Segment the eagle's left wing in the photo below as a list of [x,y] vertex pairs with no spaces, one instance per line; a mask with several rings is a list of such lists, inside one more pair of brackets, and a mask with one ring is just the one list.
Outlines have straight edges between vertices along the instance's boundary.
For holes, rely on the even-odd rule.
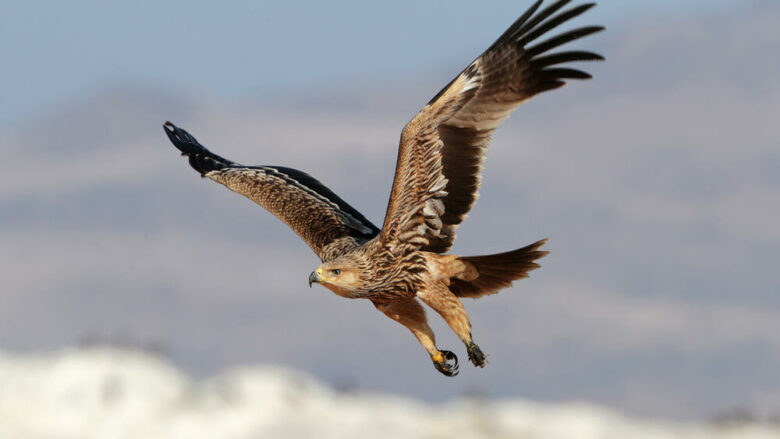
[[380,238],[387,249],[397,255],[418,249],[436,252],[447,252],[455,238],[455,232],[476,200],[481,182],[482,164],[492,132],[518,105],[535,95],[564,85],[566,79],[587,79],[591,76],[582,71],[556,66],[569,61],[602,60],[601,56],[590,52],[572,51],[549,54],[548,51],[568,42],[602,30],[601,26],[589,26],[568,31],[533,45],[529,45],[543,34],[591,8],[595,4],[584,4],[556,14],[569,0],[560,0],[536,13],[543,0],[539,0],[510,27],[498,40],[432,99],[405,127],[401,136],[394,182]]
[[362,244],[378,234],[379,229],[352,207],[312,176],[294,169],[276,166],[244,166],[221,157],[209,151],[186,131],[167,121],[164,127],[167,135],[176,148],[189,158],[190,165],[203,176],[222,184],[233,191],[245,196],[265,208],[285,223],[304,240],[323,261],[333,259],[348,250]]

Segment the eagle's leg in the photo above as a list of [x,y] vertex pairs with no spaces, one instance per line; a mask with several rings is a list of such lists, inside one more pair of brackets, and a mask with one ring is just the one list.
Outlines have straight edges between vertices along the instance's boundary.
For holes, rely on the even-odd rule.
[[433,332],[428,325],[424,309],[415,298],[406,299],[389,302],[379,303],[374,302],[376,308],[392,319],[407,327],[415,336],[430,355],[436,369],[443,374],[447,376],[454,376],[458,374],[458,360],[453,352],[445,350],[438,350],[435,345],[435,337]]
[[479,347],[473,341],[471,333],[471,326],[467,312],[458,297],[453,294],[445,285],[438,285],[438,286],[418,292],[417,296],[425,303],[439,313],[466,346],[470,361],[476,366],[483,368],[486,362],[486,357]]

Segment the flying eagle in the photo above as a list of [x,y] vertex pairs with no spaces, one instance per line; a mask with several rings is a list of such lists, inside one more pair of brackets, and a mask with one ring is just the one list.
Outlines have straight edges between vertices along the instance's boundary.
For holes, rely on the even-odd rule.
[[367,298],[385,315],[407,327],[424,347],[438,371],[450,377],[458,374],[458,361],[454,352],[438,349],[420,300],[440,314],[465,345],[470,360],[475,366],[484,367],[487,358],[472,338],[471,323],[460,298],[476,298],[500,291],[540,266],[535,261],[548,253],[539,249],[545,240],[509,252],[483,256],[462,256],[446,253],[456,239],[456,230],[476,201],[481,183],[482,165],[493,130],[522,102],[540,93],[563,86],[566,79],[590,79],[590,74],[562,65],[570,62],[604,60],[600,55],[585,51],[558,51],[551,54],[549,50],[605,29],[601,26],[587,26],[564,32],[538,43],[536,39],[594,6],[592,2],[561,11],[571,0],[559,0],[540,10],[542,0],[538,0],[494,43],[437,94],[404,128],[401,134],[395,175],[384,223],[380,229],[311,175],[298,170],[277,166],[244,166],[211,153],[186,131],[166,121],[164,129],[171,142],[184,154],[197,172],[258,203],[292,228],[323,261],[309,276],[309,285],[319,283],[343,298]]

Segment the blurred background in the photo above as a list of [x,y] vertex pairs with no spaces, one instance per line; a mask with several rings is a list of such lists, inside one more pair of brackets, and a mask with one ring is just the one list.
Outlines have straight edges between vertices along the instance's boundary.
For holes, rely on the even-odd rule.
[[765,421],[780,413],[780,139],[772,130],[780,113],[780,4],[774,1],[606,1],[565,27],[603,23],[608,31],[567,46],[602,53],[608,61],[579,66],[595,77],[542,95],[525,104],[498,129],[488,155],[481,198],[460,231],[454,253],[479,254],[511,250],[547,236],[551,253],[532,276],[498,295],[467,303],[477,341],[490,358],[486,369],[472,369],[460,343],[435,313],[429,313],[440,347],[456,351],[463,363],[457,379],[442,378],[409,331],[375,311],[370,302],[343,300],[323,288],[307,288],[307,275],[320,262],[304,243],[268,212],[211,181],[200,179],[169,143],[160,125],[167,119],[185,128],[216,153],[241,163],[290,166],[313,174],[378,225],[382,221],[393,175],[399,131],[423,104],[485,48],[529,6],[530,2],[403,2],[382,3],[353,1],[301,2],[7,2],[0,23],[0,349],[17,359],[77,346],[112,345],[157,352],[189,377],[206,379],[240,366],[272,364],[300,370],[336,389],[388,392],[430,403],[468,396],[493,401],[514,398],[549,403],[588,402],[631,415],[685,421],[706,420],[741,412]]

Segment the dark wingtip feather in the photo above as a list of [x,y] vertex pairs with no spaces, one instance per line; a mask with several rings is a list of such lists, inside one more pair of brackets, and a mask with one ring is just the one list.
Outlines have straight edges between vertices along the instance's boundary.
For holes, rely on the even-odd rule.
[[548,69],[544,69],[538,72],[540,78],[547,79],[579,79],[581,80],[592,79],[592,75],[586,72],[581,71],[576,69],[566,68],[550,68]]
[[540,93],[551,90],[559,88],[565,85],[566,83],[565,81],[558,79],[553,80],[543,80],[536,85],[533,89],[535,93]]
[[185,130],[176,126],[167,120],[163,126],[167,136],[176,148],[180,150],[183,154],[187,155],[200,153],[207,150],[197,142],[197,140]]
[[[547,18],[572,1],[570,0],[560,0],[545,8],[525,23],[525,25],[513,32],[512,37],[513,39],[517,39],[524,35],[534,31],[540,23],[544,22]],[[543,23],[540,27],[545,25]]]
[[595,33],[603,31],[606,27],[602,26],[587,26],[584,27],[565,32],[556,36],[527,48],[526,51],[532,57],[557,47],[574,40],[582,38]]
[[563,12],[555,16],[533,28],[527,29],[517,41],[517,44],[521,47],[523,47],[540,36],[566,22],[580,15],[594,6],[596,5],[592,3],[578,6]]
[[596,53],[585,51],[568,51],[564,52],[560,52],[533,58],[531,61],[531,66],[536,70],[540,70],[548,66],[567,62],[582,61],[603,61],[604,57]]
[[538,0],[530,7],[507,29],[487,50],[489,51],[503,43],[514,36],[520,28],[524,27],[528,20],[537,10],[543,2],[543,0]]
[[584,51],[564,51],[556,53],[548,53],[553,49],[568,43],[605,30],[604,26],[586,26],[566,31],[553,36],[530,47],[525,47],[543,35],[596,6],[593,2],[576,5],[566,10],[562,10],[564,6],[569,5],[570,0],[559,0],[542,9],[526,20],[524,24],[514,29],[509,38],[518,49],[526,53],[519,62],[529,62],[535,78],[539,81],[533,89],[537,93],[561,87],[569,79],[591,79],[591,75],[580,70],[555,66],[564,63],[582,61],[602,61],[604,57],[595,53]]
[[207,173],[216,170],[220,170],[235,164],[231,161],[212,153],[197,141],[197,139],[185,130],[178,127],[167,120],[163,126],[167,136],[172,143],[183,155],[188,157],[191,167],[203,176]]

